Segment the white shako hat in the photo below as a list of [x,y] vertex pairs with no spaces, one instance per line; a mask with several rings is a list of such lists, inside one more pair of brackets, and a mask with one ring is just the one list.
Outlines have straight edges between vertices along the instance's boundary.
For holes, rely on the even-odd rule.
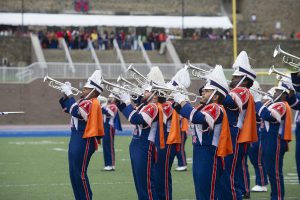
[[235,70],[233,74],[231,75],[236,76],[245,76],[249,78],[254,81],[256,77],[256,73],[251,67],[249,62],[249,58],[246,52],[244,51],[242,51],[238,56],[236,59],[236,60],[232,67]]
[[155,66],[151,68],[149,73],[147,75],[148,80],[160,85],[164,85],[165,84],[164,77],[161,71],[158,66]]
[[85,85],[84,86],[84,87],[94,89],[98,91],[100,93],[104,92],[103,91],[103,85],[101,84],[102,80],[102,74],[101,70],[96,70],[88,79]]
[[190,87],[191,82],[189,73],[187,69],[183,68],[179,70],[171,80],[172,81],[170,81],[173,86],[179,86],[180,88],[187,89],[189,87]]
[[207,81],[206,85],[202,88],[205,89],[213,89],[220,92],[224,97],[228,94],[229,90],[228,84],[223,69],[221,65],[216,65],[214,69],[208,74],[206,75]]

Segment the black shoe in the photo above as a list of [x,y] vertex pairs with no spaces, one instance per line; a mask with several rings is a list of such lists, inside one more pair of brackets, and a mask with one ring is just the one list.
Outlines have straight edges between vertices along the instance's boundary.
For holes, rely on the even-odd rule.
[[243,199],[250,199],[250,192],[246,193],[243,194]]

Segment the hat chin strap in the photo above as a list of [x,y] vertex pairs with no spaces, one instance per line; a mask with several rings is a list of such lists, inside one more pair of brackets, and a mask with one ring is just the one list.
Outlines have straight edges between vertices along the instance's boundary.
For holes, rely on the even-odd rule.
[[214,90],[208,99],[205,104],[207,104],[205,105],[209,104],[212,98],[215,94],[217,90],[215,88]]
[[152,97],[153,98],[157,91],[155,91],[147,98],[146,102],[147,104],[150,100],[151,102]]
[[235,87],[239,87],[242,82],[243,82],[246,77],[247,76],[243,76],[243,77]]
[[92,92],[87,93],[89,94],[83,99],[88,99],[90,96],[95,90],[95,89],[94,87],[91,91]]
[[273,102],[276,102],[282,95],[285,91],[283,90],[280,95],[277,96],[276,99],[273,100]]

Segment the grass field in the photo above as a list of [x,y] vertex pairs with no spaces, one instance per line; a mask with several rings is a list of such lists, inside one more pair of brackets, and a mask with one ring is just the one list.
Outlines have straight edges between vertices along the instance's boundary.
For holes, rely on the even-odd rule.
[[[73,195],[69,179],[67,153],[69,137],[45,137],[41,138],[0,138],[0,200],[49,200],[66,200],[73,199]],[[96,152],[92,157],[88,171],[94,199],[125,200],[132,200],[137,198],[131,172],[128,148],[131,138],[128,136],[118,136],[115,141],[116,151],[116,171],[112,172],[105,172],[100,170],[103,168],[103,158],[102,151]],[[186,143],[189,164],[187,172],[175,172],[173,169],[173,199],[195,199],[191,167],[191,157],[192,147],[190,137]],[[286,189],[286,199],[300,199],[300,190],[296,174],[294,151],[294,141],[290,145],[290,151],[285,155],[284,170]],[[270,192],[260,194],[251,193],[251,199],[269,199]],[[254,178],[254,172],[250,163],[251,173],[251,186],[253,186]],[[176,160],[173,167],[176,167]]]

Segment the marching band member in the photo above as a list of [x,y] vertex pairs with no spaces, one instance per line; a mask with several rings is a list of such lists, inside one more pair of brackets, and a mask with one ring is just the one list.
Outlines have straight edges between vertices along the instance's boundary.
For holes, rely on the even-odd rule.
[[101,70],[96,70],[88,80],[83,89],[81,99],[77,103],[71,95],[72,94],[70,82],[61,86],[61,91],[66,95],[59,100],[59,101],[64,111],[72,116],[71,119],[71,136],[69,144],[68,156],[69,160],[69,172],[74,195],[76,200],[88,200],[92,199],[92,193],[87,174],[87,170],[89,163],[91,157],[97,148],[99,140],[104,134],[102,114],[101,106],[97,98],[103,90],[101,83]]
[[294,120],[296,125],[295,132],[295,155],[296,164],[298,177],[299,185],[300,183],[300,114],[299,109],[300,111],[300,106],[298,106],[300,101],[300,76],[299,72],[295,73],[291,73],[291,77],[294,89],[296,90],[297,94],[292,96],[295,98],[290,98],[290,100],[288,101],[291,106],[292,109],[298,110],[295,115],[295,120]]
[[[182,116],[177,115],[177,113],[174,109],[171,118],[172,119],[173,114],[176,118],[178,120],[170,120],[167,128],[169,133],[170,129],[172,129],[172,133],[173,131],[177,132],[178,131],[180,135],[178,138],[180,138],[180,142],[175,143],[176,145],[176,151],[175,155],[177,159],[178,163],[176,168],[174,169],[177,171],[186,171],[187,169],[187,163],[186,158],[185,145],[187,138],[187,132],[189,127],[189,123],[187,119],[182,117]],[[189,74],[187,70],[188,69],[180,69],[172,79],[170,83],[171,83],[173,87],[178,87],[185,90],[189,87],[191,83]]]
[[[158,133],[161,148],[164,148],[164,137],[163,114],[162,106],[158,102],[159,97],[157,91],[152,90],[151,86],[146,84],[144,88],[144,95],[142,101],[143,105],[138,110],[134,109],[133,105],[131,104],[130,95],[124,92],[119,96],[122,103],[117,106],[131,124],[137,125],[137,128],[133,132],[132,140],[129,147],[133,176],[138,198],[139,200],[158,199],[155,184],[154,164],[157,154],[154,143]],[[164,79],[162,74],[158,67],[152,67],[150,72],[148,75],[148,79],[158,83],[164,83]]]
[[194,124],[194,131],[192,135],[193,149],[193,174],[196,199],[206,200],[207,199],[217,199],[217,195],[220,188],[220,177],[224,170],[224,157],[232,153],[232,146],[228,120],[225,110],[221,105],[223,99],[228,93],[228,87],[222,67],[217,65],[214,69],[208,76],[208,83],[204,86],[200,102],[201,106],[197,109],[193,108],[190,103],[186,102],[186,96],[180,93],[174,93],[174,101],[178,103],[182,107],[176,108],[182,116],[190,120],[190,122]]
[[[232,79],[229,86],[231,90],[223,102],[225,108],[230,122],[230,131],[232,139],[233,150],[233,154],[226,157],[225,159],[227,172],[229,173],[231,191],[233,199],[241,199],[243,194],[243,198],[250,198],[249,181],[250,183],[247,162],[247,154],[249,143],[257,141],[258,137],[257,136],[255,113],[255,105],[251,94],[248,89],[252,86],[253,82],[256,77],[255,71],[251,68],[247,53],[243,50],[238,56],[233,66],[235,70],[232,76]],[[223,180],[227,183],[229,180]],[[225,174],[223,177],[226,178]]]
[[288,152],[288,144],[292,139],[292,132],[291,121],[292,115],[290,107],[286,101],[290,92],[291,88],[290,86],[280,81],[278,85],[275,89],[274,102],[267,107],[262,105],[260,101],[260,94],[254,91],[252,91],[256,104],[256,109],[258,114],[264,121],[264,126],[262,132],[264,138],[262,146],[263,150],[263,157],[266,169],[271,187],[271,199],[273,200],[284,199],[284,191],[283,164],[284,155],[287,150]]
[[103,152],[104,162],[105,167],[102,169],[105,171],[111,171],[115,170],[115,149],[114,144],[115,132],[116,130],[121,131],[122,131],[122,129],[120,119],[118,112],[118,109],[116,103],[118,97],[111,93],[108,98],[108,104],[106,105],[102,105],[102,109],[104,124],[104,130],[105,134],[103,138],[102,139]]
[[[176,153],[179,149],[181,141],[180,134],[182,127],[188,127],[188,121],[185,119],[180,121],[180,117],[178,113],[173,109],[172,105],[173,101],[169,100],[162,104],[163,110],[163,119],[165,127],[165,133],[164,137],[165,141],[165,148],[157,148],[157,161],[155,165],[155,174],[156,180],[155,184],[157,189],[158,199],[163,200],[172,200],[172,181],[171,170],[172,166]],[[178,85],[181,89],[190,87],[190,77],[188,71],[185,69],[180,69],[176,74],[169,83],[166,84],[167,87],[173,89]],[[159,141],[157,136],[156,139],[156,146],[159,146]]]
[[[256,114],[257,131],[258,135],[258,141],[251,144],[250,143],[249,151],[249,155],[250,161],[252,164],[254,168],[255,172],[255,185],[251,190],[251,191],[256,192],[267,192],[267,186],[268,182],[267,175],[262,157],[262,136],[261,129],[263,125],[262,119],[259,117],[257,113]],[[261,90],[259,83],[256,81],[254,81],[253,85],[250,89]],[[264,98],[265,105],[273,100],[270,97],[266,95]]]

